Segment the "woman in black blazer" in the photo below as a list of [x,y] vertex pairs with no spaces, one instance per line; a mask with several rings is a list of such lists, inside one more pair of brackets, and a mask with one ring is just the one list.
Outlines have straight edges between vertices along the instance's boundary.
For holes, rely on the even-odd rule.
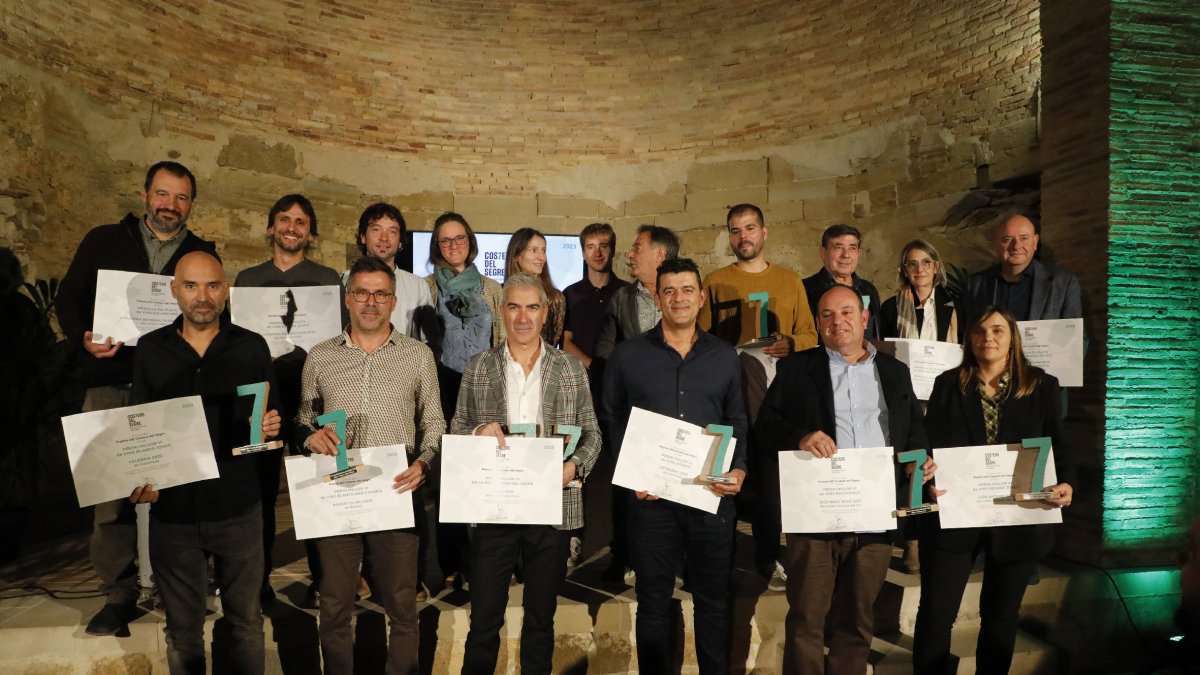
[[908,242],[901,251],[898,271],[900,291],[883,303],[880,312],[880,327],[883,337],[932,340],[955,343],[959,341],[957,312],[954,303],[945,289],[946,277],[939,255],[934,245],[919,239]]
[[[1057,379],[1028,363],[1022,353],[1020,336],[1013,316],[997,306],[984,307],[967,328],[967,343],[962,365],[937,377],[928,405],[925,421],[932,449],[1017,443],[1027,438],[1048,437],[1052,439],[1054,463],[1060,483],[1046,488],[1061,493],[1061,498],[1044,500],[1043,509],[1070,506],[1073,494],[1073,468],[1063,444],[1060,415],[1060,389]],[[1031,525],[941,530],[936,513],[924,518],[921,527],[921,593],[914,644],[914,671],[918,674],[944,675],[949,657],[951,631],[976,555],[984,555],[984,578],[980,601],[981,625],[976,652],[977,673],[1007,673],[1012,660],[1020,603],[1038,561],[1051,551],[1054,540],[1054,525]]]

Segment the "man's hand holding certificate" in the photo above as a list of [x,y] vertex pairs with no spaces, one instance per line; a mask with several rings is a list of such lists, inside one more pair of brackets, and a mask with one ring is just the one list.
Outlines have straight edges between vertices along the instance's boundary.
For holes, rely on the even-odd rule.
[[1021,334],[1023,354],[1028,361],[1056,377],[1062,387],[1078,387],[1083,385],[1083,354],[1084,350],[1083,319],[1066,319],[1027,321],[1019,321],[1017,325]]
[[153,330],[169,324],[180,314],[179,306],[170,289],[172,277],[154,274],[107,270],[98,270],[93,325],[91,339],[93,343],[104,343],[108,340],[133,346],[141,336]]
[[779,459],[782,531],[786,533],[811,533],[875,531],[895,529],[896,490],[894,452],[890,447],[873,448],[841,448],[831,455],[822,456],[803,450],[780,452]]
[[469,436],[445,435],[442,439],[442,457],[440,518],[442,522],[558,525],[562,523],[563,485],[567,478],[564,467],[562,438],[530,438],[515,436],[503,437],[503,447],[494,434]]
[[704,476],[729,474],[736,443],[736,438],[730,438],[718,468],[712,465],[720,437],[707,432],[704,428],[635,407],[631,410],[612,484],[716,514],[723,494],[735,494],[741,488],[740,471],[733,472],[736,483],[707,485]]
[[349,450],[350,458],[359,470],[332,481],[326,478],[336,470],[336,457],[315,453],[310,456],[295,456],[284,458],[297,539],[411,528],[415,523],[411,489],[397,490],[396,479],[409,468],[404,444]]
[[[81,507],[129,497],[133,491],[147,485],[159,489],[218,477],[218,470],[200,397],[192,396],[121,408],[83,413],[62,418],[62,424],[77,494]],[[148,497],[142,501],[154,501]]]
[[291,352],[296,346],[310,351],[317,343],[341,333],[341,308],[342,296],[337,286],[316,286],[312,287],[236,287],[231,289],[230,308],[233,322],[262,335],[267,342],[274,359]]

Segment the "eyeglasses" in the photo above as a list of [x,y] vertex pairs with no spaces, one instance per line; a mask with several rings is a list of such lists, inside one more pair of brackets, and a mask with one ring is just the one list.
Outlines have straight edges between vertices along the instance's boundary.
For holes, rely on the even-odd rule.
[[923,259],[921,260],[908,261],[904,263],[904,268],[910,271],[915,271],[919,269],[930,269],[934,266],[934,261],[930,259]]
[[452,246],[460,246],[466,243],[469,237],[463,233],[454,237],[450,237],[440,238],[438,241],[439,246],[443,248],[448,248]]
[[388,302],[394,297],[393,293],[387,291],[379,290],[373,292],[362,289],[356,289],[347,292],[356,301],[360,303],[366,303],[369,298],[373,298],[376,304],[382,305]]

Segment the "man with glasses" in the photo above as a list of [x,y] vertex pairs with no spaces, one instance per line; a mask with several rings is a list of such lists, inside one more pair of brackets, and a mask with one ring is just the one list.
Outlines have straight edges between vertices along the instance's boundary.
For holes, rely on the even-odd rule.
[[848,286],[858,292],[867,308],[869,317],[865,332],[865,338],[878,340],[883,338],[879,327],[880,297],[876,288],[870,281],[860,278],[856,273],[861,253],[862,234],[857,228],[844,224],[834,224],[824,231],[819,252],[823,267],[816,273],[803,280],[811,312],[816,318],[820,299],[826,291],[836,285]]
[[[386,262],[366,256],[357,260],[348,272],[346,302],[351,322],[343,334],[314,346],[303,371],[300,408],[296,421],[307,451],[336,456],[339,440],[334,429],[317,425],[318,414],[343,409],[348,419],[346,444],[349,449],[404,444],[409,453],[411,466],[393,479],[397,493],[416,489],[426,481],[445,429],[432,351],[426,345],[401,333],[389,321],[396,304],[396,276]],[[387,673],[417,672],[418,632],[416,601],[418,538],[415,528],[326,537],[315,540],[321,567],[319,633],[325,673],[353,673],[353,619],[360,567],[365,557],[372,571],[373,591],[386,610],[389,628]]]

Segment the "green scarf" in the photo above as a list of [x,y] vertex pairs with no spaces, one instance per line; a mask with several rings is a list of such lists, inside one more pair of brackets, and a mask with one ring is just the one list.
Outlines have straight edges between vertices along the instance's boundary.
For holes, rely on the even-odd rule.
[[481,292],[481,276],[475,266],[471,263],[460,273],[455,273],[452,268],[437,267],[434,273],[436,282],[441,293],[447,296],[446,303],[447,307],[453,315],[461,319],[473,317],[482,313],[485,309]]

